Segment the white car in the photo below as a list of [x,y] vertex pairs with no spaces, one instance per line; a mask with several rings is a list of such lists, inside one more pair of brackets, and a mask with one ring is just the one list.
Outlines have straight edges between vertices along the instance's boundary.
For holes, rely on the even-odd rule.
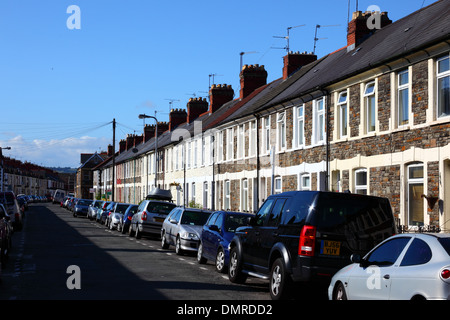
[[328,296],[330,300],[362,299],[367,300],[372,299],[393,300],[428,299],[443,299],[450,300],[450,233],[440,233],[432,234],[419,233],[415,234],[398,234],[387,239],[374,248],[363,258],[352,256],[353,263],[339,270],[333,277],[328,289]]

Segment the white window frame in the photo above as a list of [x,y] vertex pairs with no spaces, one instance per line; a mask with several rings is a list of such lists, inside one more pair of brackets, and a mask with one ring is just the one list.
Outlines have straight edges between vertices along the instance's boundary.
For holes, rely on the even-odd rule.
[[[282,193],[282,177],[275,177],[274,180],[274,194],[277,194]],[[279,182],[279,185],[277,185],[277,182]]]
[[265,153],[263,154],[267,154],[270,152],[271,146],[270,141],[271,121],[271,117],[270,115],[262,119],[264,120],[263,121],[262,125],[263,129],[263,135],[262,144],[263,144],[262,151]]
[[[439,84],[440,80],[447,78],[449,82],[450,80],[450,59],[449,54],[445,54],[447,55],[441,57],[436,60],[436,112],[437,118],[444,118],[450,116],[450,110],[448,110],[448,114],[444,113],[440,110],[440,105]],[[440,63],[445,60],[449,61],[448,62],[449,66],[448,70],[445,70],[441,72],[439,71],[439,67]],[[449,99],[449,97],[446,98]]]
[[[365,133],[367,134],[372,133],[376,131],[377,118],[376,97],[376,85],[375,81],[371,81],[367,83],[366,83],[364,87],[363,97],[364,99],[364,115]],[[372,125],[370,124],[371,120],[371,113],[373,107],[373,130],[371,127]],[[368,92],[368,88],[370,87],[373,86],[373,90],[370,92]],[[368,103],[372,101],[373,98],[373,104],[372,109],[370,104]]]
[[248,203],[248,179],[242,179],[241,182],[241,209],[239,210],[246,212],[249,210]]
[[230,180],[225,180],[224,183],[224,210],[230,210],[231,208],[231,204],[230,199],[231,201],[230,194]]
[[298,190],[307,190],[305,191],[311,190],[311,177],[310,173],[302,173],[300,174],[299,175],[298,186]]
[[300,148],[304,146],[305,142],[305,136],[304,132],[305,120],[304,114],[305,110],[305,104],[302,104],[302,105],[294,107],[294,127],[293,146],[296,148]]
[[[411,99],[410,98],[410,84],[409,75],[410,73],[408,68],[402,70],[397,73],[397,116],[397,127],[400,128],[409,125]],[[402,109],[401,107],[405,102],[404,100],[402,103],[403,93],[406,92],[406,101],[407,107],[406,105],[406,110]],[[402,75],[406,74],[407,83],[401,83]],[[405,113],[406,119],[404,119],[404,123],[401,122],[401,112],[403,111]]]
[[[366,168],[362,168],[354,171],[354,187],[355,193],[360,194],[368,194],[368,182],[369,180],[368,175],[368,171]],[[365,175],[366,183],[364,184],[358,184],[358,175],[364,173]],[[365,193],[361,193],[361,191],[365,191]]]
[[[411,197],[410,192],[410,186],[413,185],[420,185],[420,183],[425,191],[425,184],[424,186],[425,178],[424,180],[425,172],[425,167],[423,163],[414,163],[416,164],[411,164],[406,167],[407,172],[406,173],[407,179],[406,188],[407,188],[406,192],[407,196],[406,215],[406,219],[409,226],[412,226],[417,227],[417,225],[413,225],[409,222],[411,221],[410,202]],[[422,170],[423,174],[421,178],[411,178],[410,175],[410,169],[412,169],[413,168],[422,168]],[[422,225],[424,225],[425,221],[425,210],[422,205],[422,217],[423,221]]]
[[254,157],[256,154],[256,142],[257,144],[256,134],[257,126],[256,121],[250,121],[249,124],[249,149],[248,153],[249,157]]
[[224,143],[223,138],[223,131],[219,131],[218,134],[217,140],[218,152],[218,162],[222,162],[224,160],[223,147]]
[[325,126],[325,106],[326,100],[325,102],[325,97],[321,97],[321,98],[313,100],[312,107],[313,105],[313,144],[321,144],[325,142],[326,129]]
[[226,134],[226,160],[233,160],[234,158],[233,152],[234,150],[234,143],[233,128],[228,128]]
[[277,149],[278,151],[285,150],[286,148],[286,111],[282,111],[284,112],[277,113]]
[[[349,107],[348,100],[349,102],[348,96],[348,92],[346,89],[345,91],[341,91],[338,95],[337,101],[338,111],[338,124],[339,128],[338,130],[339,134],[339,138],[344,138],[348,136],[349,127],[348,120],[348,105]],[[345,100],[341,99],[345,94]]]
[[245,141],[245,134],[244,125],[242,124],[236,127],[238,131],[237,134],[237,159],[243,159],[245,155],[245,149],[244,151]]

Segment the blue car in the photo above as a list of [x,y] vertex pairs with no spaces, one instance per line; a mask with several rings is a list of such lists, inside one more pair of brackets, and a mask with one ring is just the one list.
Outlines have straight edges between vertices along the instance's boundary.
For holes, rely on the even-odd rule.
[[221,273],[225,273],[229,260],[229,253],[228,246],[235,232],[238,227],[247,225],[250,218],[254,216],[253,214],[237,212],[223,211],[215,211],[209,218],[203,227],[201,237],[201,241],[198,250],[197,259],[198,263],[203,264],[210,260],[215,261],[216,270]]
[[123,215],[122,219],[119,222],[117,229],[119,231],[123,234],[127,233],[130,225],[131,225],[131,220],[133,216],[138,210],[139,205],[132,205],[130,206],[129,206]]

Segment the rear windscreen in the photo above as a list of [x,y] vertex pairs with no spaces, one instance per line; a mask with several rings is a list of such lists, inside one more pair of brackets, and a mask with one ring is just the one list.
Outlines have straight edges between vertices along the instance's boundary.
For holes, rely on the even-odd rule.
[[147,212],[148,211],[152,213],[164,214],[167,215],[172,209],[176,207],[177,206],[171,203],[149,203],[147,208]]
[[356,232],[362,230],[384,229],[385,228],[391,232],[394,225],[392,212],[389,203],[387,199],[372,197],[363,197],[354,195],[327,193],[321,193],[317,198],[314,217],[316,228],[326,231],[337,231],[343,229]]
[[438,240],[449,255],[450,255],[450,238],[438,238]]

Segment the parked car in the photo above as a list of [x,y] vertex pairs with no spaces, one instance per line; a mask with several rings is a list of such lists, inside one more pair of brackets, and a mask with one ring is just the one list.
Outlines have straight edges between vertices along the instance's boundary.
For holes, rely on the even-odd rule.
[[148,235],[156,235],[159,237],[161,233],[161,228],[164,220],[171,211],[176,205],[170,202],[165,201],[151,200],[145,200],[141,202],[138,208],[138,212],[132,217],[131,224],[129,230],[129,236],[135,235],[136,238],[140,238],[143,234]]
[[102,217],[103,213],[107,208],[111,202],[109,201],[105,201],[102,205],[102,207],[97,209],[97,214],[95,220],[100,223],[102,223]]
[[212,213],[203,227],[201,234],[201,239],[197,255],[197,261],[202,264],[207,262],[207,260],[214,260],[217,272],[225,272],[229,262],[229,251],[228,246],[237,228],[248,224],[249,219],[254,216],[253,214],[237,212],[223,211],[217,211]]
[[111,229],[111,230],[116,229],[124,214],[128,207],[132,206],[132,204],[126,203],[116,203],[108,217],[107,217],[105,225]]
[[13,229],[10,223],[10,218],[4,205],[0,203],[0,259],[1,267],[3,268],[7,261],[9,256],[9,252],[12,246],[12,238]]
[[202,228],[211,214],[211,211],[191,208],[180,207],[172,210],[163,223],[161,230],[162,249],[168,249],[170,245],[174,245],[175,247],[176,254],[181,255],[185,251],[197,251],[200,241]]
[[101,224],[106,224],[108,216],[113,212],[114,208],[114,207],[117,202],[109,202],[109,203],[103,210],[101,214],[100,221]]
[[68,203],[67,208],[69,211],[73,211],[73,209],[79,199],[77,198],[71,198]]
[[97,209],[101,208],[101,207],[105,201],[101,200],[94,200],[90,206],[89,205],[88,212],[87,216],[89,220],[94,220],[96,217],[97,213]]
[[248,226],[238,228],[230,244],[230,262],[228,273],[231,282],[244,283],[248,274],[270,280],[270,294],[273,299],[282,299],[288,295],[293,283],[312,283],[327,285],[335,273],[347,264],[351,254],[364,255],[377,244],[397,232],[389,200],[385,198],[346,193],[311,191],[292,191],[273,195],[268,197]]
[[446,300],[450,299],[450,234],[429,234],[419,233],[417,234],[401,234],[390,237],[372,250],[363,258],[358,255],[353,255],[351,264],[338,271],[333,277],[329,286],[328,293],[329,299],[337,300],[358,299],[409,300],[442,299]]
[[122,218],[119,222],[118,227],[117,225],[117,230],[123,234],[127,233],[133,216],[138,210],[139,205],[130,205],[126,210]]
[[13,191],[8,191],[6,192],[0,192],[0,203],[2,203],[7,211],[7,212],[10,217],[12,221],[11,222],[15,232],[16,231],[22,230],[23,224],[23,213],[20,209],[18,202],[15,195]]
[[73,216],[76,217],[80,215],[81,216],[86,216],[87,218],[89,206],[92,204],[93,200],[87,199],[79,199],[74,206],[73,211]]

